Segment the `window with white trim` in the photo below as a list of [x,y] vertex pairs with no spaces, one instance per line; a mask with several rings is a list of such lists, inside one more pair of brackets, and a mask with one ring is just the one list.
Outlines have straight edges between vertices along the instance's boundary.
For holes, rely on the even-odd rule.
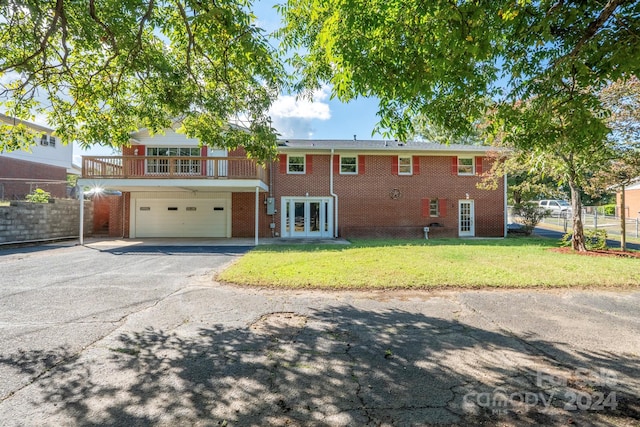
[[287,173],[292,174],[305,174],[305,155],[297,156],[287,155]]
[[[170,163],[169,159],[155,158],[151,158],[146,161],[147,174],[164,174],[173,173],[190,175],[194,174],[198,175],[201,171],[201,160],[177,159]],[[201,151],[199,147],[146,147],[146,156],[151,157],[201,157]]]
[[398,174],[401,175],[412,175],[412,156],[399,156],[398,159]]
[[437,199],[430,199],[429,206],[429,213],[430,217],[439,217],[439,203]]
[[475,175],[474,166],[474,157],[458,157],[458,175]]
[[358,174],[358,162],[356,156],[340,156],[340,174]]

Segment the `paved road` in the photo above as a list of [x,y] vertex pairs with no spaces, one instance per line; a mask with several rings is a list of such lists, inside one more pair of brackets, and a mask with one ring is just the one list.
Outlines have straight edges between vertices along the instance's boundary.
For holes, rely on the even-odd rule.
[[574,291],[356,292],[281,291],[225,286],[214,281],[214,273],[248,248],[153,247],[100,250],[64,245],[0,251],[0,426],[63,425],[164,425],[258,425],[472,425],[637,425],[640,420],[640,318],[640,291]]

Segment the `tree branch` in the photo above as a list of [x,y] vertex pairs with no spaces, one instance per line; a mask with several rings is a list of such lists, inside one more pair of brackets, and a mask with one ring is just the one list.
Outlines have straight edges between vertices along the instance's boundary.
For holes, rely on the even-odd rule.
[[609,0],[597,18],[589,24],[581,39],[578,41],[569,55],[571,57],[576,56],[584,45],[592,38],[611,16],[616,9],[621,5],[630,1],[628,0]]
[[96,11],[95,4],[95,0],[89,0],[89,12],[92,19],[106,32],[107,36],[110,41],[112,49],[113,48],[116,55],[118,54],[118,48],[115,36],[109,27],[97,16]]

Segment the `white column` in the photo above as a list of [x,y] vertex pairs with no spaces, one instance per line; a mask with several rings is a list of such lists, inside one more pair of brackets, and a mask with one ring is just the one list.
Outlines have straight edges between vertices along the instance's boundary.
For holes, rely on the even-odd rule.
[[83,237],[84,231],[84,191],[82,187],[80,189],[79,202],[80,200],[79,223],[79,242],[81,246],[84,245],[84,235]]
[[254,243],[256,247],[258,245],[259,223],[259,187],[256,186],[255,195],[255,238]]

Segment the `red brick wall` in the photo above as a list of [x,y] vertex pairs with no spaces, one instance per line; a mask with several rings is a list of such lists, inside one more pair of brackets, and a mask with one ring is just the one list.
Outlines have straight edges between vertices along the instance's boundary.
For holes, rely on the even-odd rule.
[[[419,173],[409,176],[393,175],[394,156],[365,155],[364,159],[365,173],[357,175],[344,175],[334,174],[334,191],[339,197],[339,235],[343,237],[369,236],[376,237],[423,237],[423,227],[433,223],[440,223],[443,227],[432,228],[431,236],[458,236],[458,200],[469,198],[475,202],[475,236],[504,236],[504,189],[502,183],[496,191],[476,189],[476,185],[481,179],[477,176],[458,176],[451,173],[451,157],[422,156],[414,157],[414,162],[419,162]],[[330,155],[312,155],[312,173],[303,175],[282,174],[278,162],[274,164],[274,189],[277,209],[280,209],[281,197],[286,196],[329,196]],[[422,202],[425,198],[446,200],[446,216],[437,218],[423,217]],[[490,170],[490,161],[483,158],[483,170]],[[280,212],[276,217],[276,228],[280,232]],[[400,195],[392,199],[392,194]]]
[[[109,205],[109,237],[123,237],[123,214],[124,194],[121,196],[111,196],[107,198]],[[128,233],[128,229],[126,232]]]
[[[232,193],[232,237],[255,237],[255,193]],[[259,198],[259,237],[272,237],[271,229],[269,228],[270,216],[266,215],[266,206],[264,201],[267,196],[267,193],[260,193]]]
[[100,234],[109,231],[110,203],[111,205],[110,198],[114,196],[94,196],[92,200],[93,206],[93,235]]
[[[31,189],[40,188],[50,193],[53,198],[67,198],[66,181],[67,172],[65,168],[38,163],[4,157],[0,157],[0,185],[3,187],[4,199],[9,200],[23,200],[27,194],[29,194]],[[64,181],[60,183],[46,183],[28,184],[29,180],[51,180]],[[7,180],[2,178],[11,178],[26,179],[26,181]]]

